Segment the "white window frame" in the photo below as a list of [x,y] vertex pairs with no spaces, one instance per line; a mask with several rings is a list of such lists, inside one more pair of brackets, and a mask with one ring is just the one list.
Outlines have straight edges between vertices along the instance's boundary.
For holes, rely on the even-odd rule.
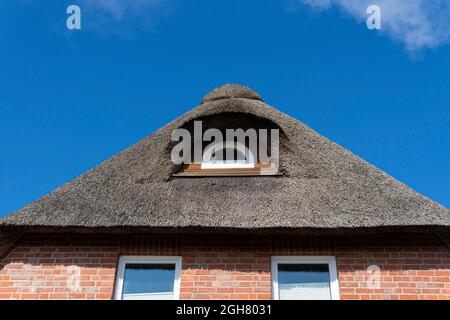
[[[224,142],[218,142],[211,145],[207,146],[203,153],[203,160],[201,164],[201,169],[217,169],[250,168],[254,168],[256,162],[255,157],[250,149],[244,145],[238,142],[232,141],[226,141]],[[249,160],[211,160],[212,154],[214,151],[221,150],[225,150],[227,149],[235,149],[239,152],[247,156]]]
[[181,269],[182,257],[176,256],[121,256],[119,260],[115,291],[115,300],[122,300],[122,293],[123,289],[125,272],[127,264],[175,264],[175,274],[173,294],[173,299],[178,301],[180,294],[180,279]]
[[327,264],[329,272],[330,280],[330,290],[331,300],[338,300],[340,299],[338,278],[336,264],[336,260],[334,256],[273,256],[272,259],[271,271],[272,275],[272,296],[274,300],[279,300],[278,272],[278,264]]

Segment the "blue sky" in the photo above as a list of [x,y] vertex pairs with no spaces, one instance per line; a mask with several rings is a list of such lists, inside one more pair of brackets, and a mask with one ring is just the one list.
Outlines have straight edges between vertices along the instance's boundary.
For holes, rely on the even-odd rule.
[[[352,0],[208,0],[125,0],[3,1],[0,5],[0,215],[5,215],[35,200],[132,144],[196,105],[208,91],[224,83],[237,83],[247,85],[259,92],[266,102],[296,118],[420,192],[450,208],[450,84],[449,7],[445,0],[397,2],[398,6],[381,0],[383,30],[367,30],[360,2]],[[66,7],[71,4],[81,5],[82,30],[66,30]]]

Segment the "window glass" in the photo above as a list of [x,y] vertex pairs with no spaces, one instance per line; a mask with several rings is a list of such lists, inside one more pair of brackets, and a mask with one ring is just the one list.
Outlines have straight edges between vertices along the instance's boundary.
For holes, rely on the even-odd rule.
[[224,144],[220,143],[215,144],[207,147],[204,151],[203,156],[203,161],[201,165],[202,168],[217,169],[222,168],[253,168],[255,165],[255,161],[254,156],[251,152],[245,145],[237,143],[231,142],[225,142]]
[[174,284],[175,278],[175,264],[126,264],[122,294],[122,299],[173,299]]
[[331,299],[330,282],[330,277],[328,264],[278,264],[278,280],[279,298],[283,300],[327,300]]

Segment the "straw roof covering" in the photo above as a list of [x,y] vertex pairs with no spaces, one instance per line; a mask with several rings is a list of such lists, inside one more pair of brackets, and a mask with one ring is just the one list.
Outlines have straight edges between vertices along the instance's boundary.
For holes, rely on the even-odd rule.
[[[130,232],[149,230],[240,230],[337,230],[412,227],[437,227],[447,230],[450,225],[449,210],[415,191],[298,121],[265,104],[257,93],[246,87],[235,85],[226,85],[212,91],[203,99],[201,104],[154,133],[19,211],[0,219],[0,228],[11,228],[23,230],[119,230]],[[195,119],[208,119],[214,123],[221,123],[225,126],[237,126],[240,119],[248,123],[266,123],[281,129],[280,142],[280,164],[281,176],[241,177],[173,177],[179,168],[170,161],[171,135],[174,129],[188,127]]]

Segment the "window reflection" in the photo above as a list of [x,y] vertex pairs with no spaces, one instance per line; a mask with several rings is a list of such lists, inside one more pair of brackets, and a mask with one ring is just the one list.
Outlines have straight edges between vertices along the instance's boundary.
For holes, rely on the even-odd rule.
[[126,267],[124,277],[124,282],[122,294],[122,299],[173,299],[174,284],[175,276],[175,264],[127,264]]
[[331,299],[330,282],[329,268],[327,264],[278,264],[278,278],[279,298],[285,300],[327,300]]

